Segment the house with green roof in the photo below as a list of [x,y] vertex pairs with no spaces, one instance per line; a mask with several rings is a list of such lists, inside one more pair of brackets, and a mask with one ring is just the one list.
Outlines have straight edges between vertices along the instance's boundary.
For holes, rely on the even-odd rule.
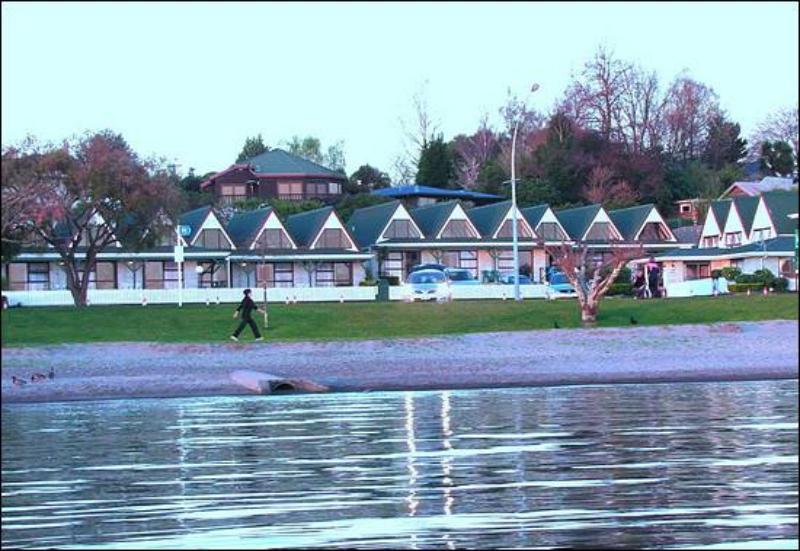
[[621,209],[612,210],[608,212],[609,217],[622,236],[624,241],[640,243],[643,247],[645,252],[661,251],[673,248],[678,244],[678,240],[653,204],[644,204]]
[[200,184],[201,190],[214,192],[217,204],[230,204],[238,200],[256,198],[266,201],[274,198],[293,201],[318,199],[325,203],[333,203],[341,197],[343,186],[348,179],[343,172],[333,170],[309,160],[276,147],[243,162],[234,164],[208,178]]

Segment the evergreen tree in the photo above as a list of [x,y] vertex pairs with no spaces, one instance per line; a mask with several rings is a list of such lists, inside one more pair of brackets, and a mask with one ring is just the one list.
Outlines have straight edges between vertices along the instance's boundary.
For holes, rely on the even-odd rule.
[[269,150],[269,149],[264,143],[261,134],[256,135],[258,136],[247,138],[243,147],[236,160],[236,163],[240,163],[245,161]]
[[453,155],[450,149],[443,139],[441,134],[425,144],[421,152],[415,181],[418,184],[441,188],[450,188],[455,177],[455,168]]
[[739,124],[727,121],[721,113],[711,118],[703,159],[710,167],[716,170],[722,169],[725,165],[736,163],[746,156],[747,148],[747,142],[740,135],[741,130]]

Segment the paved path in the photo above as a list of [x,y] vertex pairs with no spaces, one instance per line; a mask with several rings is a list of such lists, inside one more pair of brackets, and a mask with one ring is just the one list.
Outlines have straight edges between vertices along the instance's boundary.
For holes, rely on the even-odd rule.
[[[280,376],[309,379],[342,391],[392,389],[456,388],[641,382],[750,380],[798,377],[798,321],[762,322],[596,329],[572,329],[474,334],[451,336],[338,342],[173,344],[139,343],[80,344],[2,349],[2,401],[7,402],[110,398],[245,394],[249,392],[232,384],[227,375],[235,369],[255,369]],[[55,380],[18,387],[11,385],[11,375],[28,376],[34,372],[46,372],[52,365],[56,371]]]

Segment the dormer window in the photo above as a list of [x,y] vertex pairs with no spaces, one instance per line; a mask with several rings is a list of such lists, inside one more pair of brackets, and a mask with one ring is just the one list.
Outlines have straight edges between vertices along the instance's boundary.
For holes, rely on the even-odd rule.
[[[497,238],[513,238],[512,232],[513,228],[512,224],[512,220],[506,220],[500,229],[497,234]],[[532,238],[532,234],[526,224],[524,224],[522,220],[518,219],[517,222],[517,233],[519,238]]]
[[384,233],[384,238],[389,239],[396,238],[400,239],[405,238],[421,238],[421,236],[410,220],[394,220],[389,225]]
[[316,244],[315,248],[349,248],[351,245],[348,238],[342,230],[337,228],[329,228],[324,230],[323,230]]
[[441,232],[441,238],[477,238],[478,236],[466,220],[450,220]]
[[256,241],[254,248],[257,249],[292,249],[292,243],[284,231],[280,229],[265,229]]
[[210,249],[219,250],[227,250],[231,249],[230,244],[221,230],[217,229],[203,229],[195,242],[194,241],[194,246]]

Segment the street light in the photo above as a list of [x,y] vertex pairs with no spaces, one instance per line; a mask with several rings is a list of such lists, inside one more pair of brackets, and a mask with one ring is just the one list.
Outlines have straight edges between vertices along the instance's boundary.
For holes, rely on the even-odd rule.
[[539,83],[534,83],[531,87],[522,104],[523,109],[515,124],[512,141],[511,164],[512,213],[512,232],[514,276],[514,297],[517,302],[521,300],[519,277],[519,267],[518,230],[517,228],[518,220],[517,214],[516,191],[515,158],[515,151],[517,135],[520,122],[525,113],[524,107],[533,92],[539,89]]

